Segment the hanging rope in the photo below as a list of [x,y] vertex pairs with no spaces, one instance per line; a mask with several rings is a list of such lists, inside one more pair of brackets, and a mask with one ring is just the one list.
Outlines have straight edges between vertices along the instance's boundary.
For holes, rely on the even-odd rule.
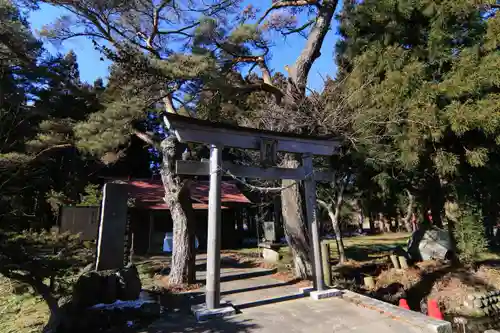
[[[234,175],[228,170],[227,170],[220,167],[217,169],[223,173],[223,174],[228,176],[232,178],[250,189],[250,191],[256,191],[265,193],[274,192],[280,192],[292,187],[299,184],[297,181],[294,181],[289,185],[282,187],[263,187],[257,186],[250,184],[244,180],[239,178]],[[314,171],[306,175],[306,179],[310,177],[314,174]]]

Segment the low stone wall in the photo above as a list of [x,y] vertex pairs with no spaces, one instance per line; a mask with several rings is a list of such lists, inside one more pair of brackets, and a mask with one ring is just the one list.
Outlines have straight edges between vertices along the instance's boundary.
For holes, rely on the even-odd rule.
[[76,333],[83,332],[96,332],[110,328],[114,328],[118,331],[122,331],[137,322],[148,321],[159,316],[161,311],[160,304],[153,299],[146,299],[144,292],[140,292],[142,288],[138,272],[134,265],[129,265],[123,269],[98,271],[89,270],[82,273],[73,287],[72,297],[65,299],[61,307],[65,315],[65,320],[61,324],[60,331]]
[[452,326],[450,322],[435,319],[414,311],[407,310],[385,302],[363,295],[350,291],[344,289],[342,297],[347,300],[359,306],[361,306],[378,311],[382,314],[404,321],[416,327],[420,328],[422,332],[435,333],[452,333]]
[[469,295],[467,299],[463,304],[470,310],[472,314],[479,316],[484,316],[497,317],[500,321],[500,291],[493,291],[483,294],[477,294]]

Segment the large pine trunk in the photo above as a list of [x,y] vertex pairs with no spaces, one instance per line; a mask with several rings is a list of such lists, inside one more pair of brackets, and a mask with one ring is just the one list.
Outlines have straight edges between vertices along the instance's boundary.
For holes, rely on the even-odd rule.
[[173,248],[171,268],[169,279],[169,284],[173,285],[184,284],[190,284],[195,282],[195,255],[194,238],[195,222],[188,180],[183,179],[175,173],[175,161],[181,158],[185,147],[179,143],[175,137],[171,136],[162,141],[161,146],[163,157],[161,175],[165,191],[165,201],[169,207],[173,222]]
[[[282,180],[282,186],[286,188],[282,193],[282,208],[285,236],[290,247],[294,258],[295,277],[306,279],[312,276],[312,269],[311,250],[307,222],[305,218],[302,196],[300,187],[296,181],[292,180]],[[284,159],[282,166],[288,168],[296,168],[300,165],[298,161],[292,154],[287,154]]]

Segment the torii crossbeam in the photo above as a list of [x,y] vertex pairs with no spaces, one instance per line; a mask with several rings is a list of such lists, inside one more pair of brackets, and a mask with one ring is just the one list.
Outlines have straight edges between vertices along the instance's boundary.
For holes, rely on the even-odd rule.
[[[316,181],[331,181],[334,173],[314,171],[312,159],[313,155],[329,156],[335,154],[339,146],[339,141],[331,139],[298,135],[297,134],[268,131],[211,122],[172,114],[164,117],[165,125],[177,138],[181,142],[190,142],[210,145],[210,162],[176,161],[176,170],[177,174],[196,175],[210,175],[209,207],[208,212],[207,274],[206,283],[206,308],[204,313],[210,315],[211,310],[215,315],[220,315],[220,262],[221,226],[221,182],[222,170],[227,170],[233,175],[239,177],[266,179],[291,179],[304,181],[304,185],[306,200],[306,214],[313,245],[315,285],[316,290],[320,292],[324,289],[318,223],[316,211]],[[221,155],[223,147],[260,150],[261,154],[261,164],[266,166],[243,166],[222,162]],[[275,159],[277,151],[302,154],[302,166],[296,169],[275,167]]]

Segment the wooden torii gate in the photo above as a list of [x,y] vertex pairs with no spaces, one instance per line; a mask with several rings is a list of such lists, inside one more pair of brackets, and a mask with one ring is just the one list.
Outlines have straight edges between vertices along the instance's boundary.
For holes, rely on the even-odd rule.
[[[335,153],[339,146],[338,141],[330,140],[287,133],[274,132],[210,122],[177,115],[171,114],[164,117],[164,121],[167,127],[177,138],[181,142],[187,143],[192,142],[210,145],[210,162],[182,161],[176,161],[176,170],[177,174],[194,175],[210,175],[210,182],[208,218],[206,295],[205,313],[209,318],[211,310],[215,315],[220,315],[220,261],[221,227],[221,179],[223,170],[229,171],[233,176],[271,180],[288,179],[304,181],[304,185],[306,201],[306,214],[313,245],[315,286],[316,291],[328,295],[324,290],[320,245],[316,207],[316,181],[330,181],[334,178],[332,172],[314,171],[312,159],[313,155],[329,156]],[[261,164],[269,167],[244,166],[223,162],[221,156],[223,147],[260,150],[261,154]],[[302,166],[294,169],[290,168],[275,167],[276,152],[285,152],[302,154]]]

